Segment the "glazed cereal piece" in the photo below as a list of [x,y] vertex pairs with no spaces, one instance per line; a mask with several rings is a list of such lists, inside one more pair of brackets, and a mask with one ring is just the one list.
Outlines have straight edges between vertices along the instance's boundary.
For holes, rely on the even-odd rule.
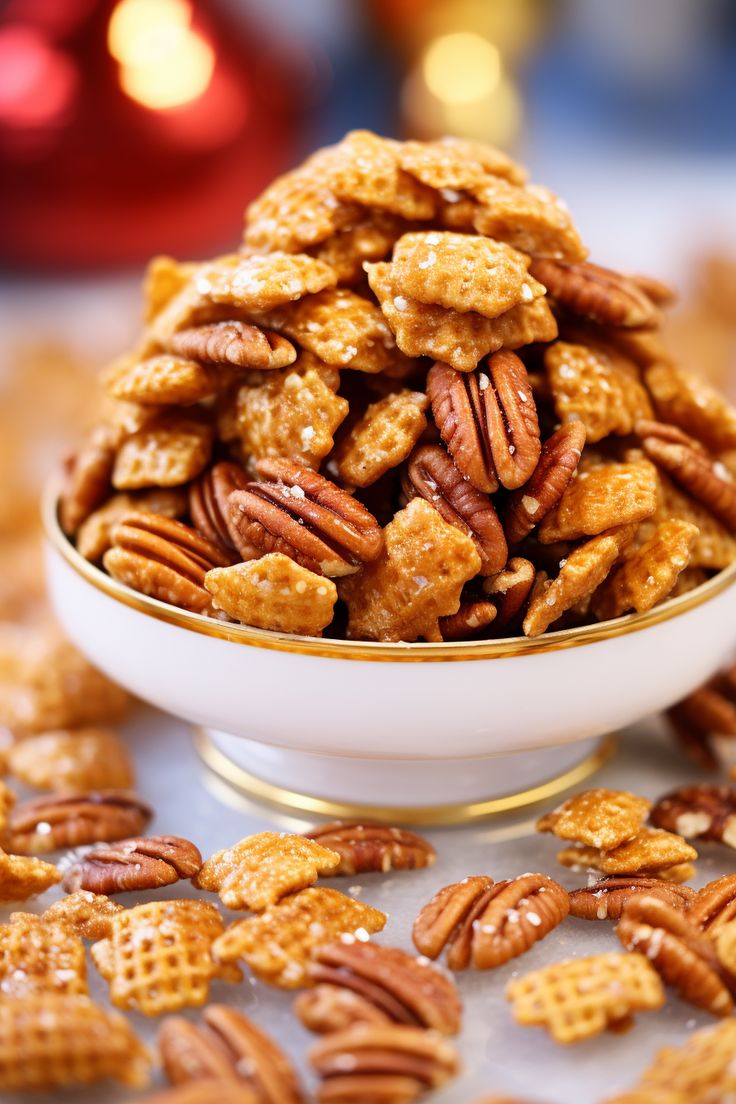
[[213,604],[234,620],[260,628],[317,637],[333,619],[334,605],[337,599],[337,589],[331,579],[315,574],[281,553],[270,553],[258,559],[225,568],[215,568],[205,575],[205,586],[212,596]]
[[656,509],[658,488],[656,470],[647,460],[625,463],[606,463],[593,469],[580,472],[567,488],[556,508],[548,513],[539,529],[539,539],[544,544],[578,539],[599,534],[612,527],[628,525],[639,522],[652,515]]
[[87,994],[87,986],[85,956],[83,942],[63,925],[29,913],[12,913],[8,922],[0,925],[0,990],[4,997],[27,997],[33,994],[51,993],[72,995]]
[[61,874],[55,865],[33,857],[12,855],[0,850],[0,903],[26,900],[42,893],[61,880]]
[[587,252],[564,204],[549,189],[533,185],[521,187],[499,177],[490,177],[477,189],[471,189],[478,205],[474,213],[473,226],[478,233],[510,244],[518,249],[536,256],[561,260],[567,262],[578,262],[585,259]]
[[357,575],[340,580],[339,593],[349,608],[348,638],[391,641],[424,639],[435,642],[442,639],[438,618],[458,612],[463,585],[479,573],[481,560],[472,539],[454,526],[447,524],[433,507],[419,497],[398,513],[384,531],[385,548],[378,559],[364,567]]
[[337,939],[356,938],[362,940],[383,929],[388,917],[378,910],[336,890],[313,886],[285,897],[258,915],[234,922],[215,943],[214,952],[220,962],[227,963],[244,960],[258,979],[281,988],[291,989],[311,984],[308,969],[313,949]]
[[111,534],[114,527],[127,513],[138,510],[177,519],[182,517],[187,511],[187,494],[183,488],[154,488],[150,490],[131,493],[121,492],[114,494],[82,523],[76,535],[76,549],[85,559],[97,563],[111,546],[112,540]]
[[[430,142],[408,141],[402,143],[398,152],[399,162],[402,168],[428,187],[440,192],[461,192],[479,188],[485,183],[488,175],[501,177],[515,184],[523,184],[527,177],[523,167],[515,162],[502,151],[485,143],[447,136]],[[443,195],[444,199],[449,202],[447,196]]]
[[621,565],[615,568],[595,594],[591,608],[600,621],[615,618],[630,610],[641,612],[649,609],[671,594],[679,576],[689,562],[691,550],[698,536],[698,529],[688,522],[674,519],[657,526],[653,535],[635,550],[624,554]]
[[113,486],[118,490],[132,490],[153,486],[166,487],[179,486],[196,477],[209,461],[213,439],[212,427],[204,420],[193,415],[174,413],[164,415],[129,437],[118,450],[112,475]]
[[564,1044],[577,1043],[593,1037],[606,1030],[621,1031],[631,1025],[634,1012],[659,1009],[665,1003],[665,994],[659,977],[643,955],[607,953],[559,962],[511,981],[507,987],[507,997],[511,1001],[514,1018],[522,1026],[544,1026],[556,1043]]
[[652,406],[639,379],[639,372],[634,364],[611,347],[576,344],[558,340],[545,350],[544,361],[557,415],[562,422],[581,421],[585,428],[588,443],[593,444],[610,434],[626,435],[632,432],[637,421],[652,417]]
[[403,462],[409,455],[427,426],[425,412],[430,402],[425,394],[404,389],[390,394],[367,407],[363,415],[335,450],[333,457],[339,476],[346,485],[363,488],[375,482],[388,471]]
[[[17,800],[15,792],[8,787],[4,782],[0,781],[0,837],[4,836],[9,820],[9,815]],[[9,769],[8,756],[4,755],[2,758],[2,770]],[[13,751],[12,745],[8,751],[8,755]]]
[[104,382],[107,389],[114,398],[154,406],[178,405],[183,406],[192,405],[215,394],[230,382],[230,374],[189,359],[169,354],[160,354],[142,359],[128,357],[117,363],[107,372]]
[[207,860],[192,883],[199,888],[218,893],[226,908],[260,911],[274,904],[282,897],[309,886],[322,874],[328,874],[340,864],[339,854],[299,835],[269,832],[262,832],[245,838],[231,847],[216,853]]
[[667,1091],[681,1093],[684,1104],[694,1101],[726,1101],[736,1090],[736,1073],[733,1062],[734,1049],[736,1045],[736,1019],[730,1018],[715,1026],[701,1029],[691,1034],[680,1047],[667,1047],[658,1051],[653,1063],[641,1076],[642,1104],[659,1104],[659,1098],[654,1094]]
[[661,421],[674,424],[701,442],[711,451],[718,452],[736,448],[736,409],[704,378],[669,362],[663,362],[652,365],[645,372],[645,380],[653,398],[657,413]]
[[363,263],[382,260],[390,253],[394,244],[411,224],[395,215],[375,210],[364,214],[359,220],[341,229],[311,250],[313,255],[328,265],[335,272],[339,286],[358,284],[364,277]]
[[367,130],[355,130],[348,133],[336,146],[330,147],[322,153],[332,191],[340,200],[390,212],[410,220],[423,220],[433,217],[436,201],[431,191],[401,168],[399,157],[400,143],[377,135]]
[[604,850],[610,850],[635,837],[639,832],[651,807],[652,802],[627,791],[617,791],[595,788],[575,795],[537,821],[536,827],[539,832],[551,832],[559,839],[570,840]]
[[247,256],[236,254],[220,258],[211,265],[204,264],[197,274],[197,286],[200,293],[215,302],[234,306],[245,311],[258,313],[271,310],[309,294],[314,294],[336,285],[336,275],[329,265],[305,254],[289,254],[281,252],[273,252],[265,255]]
[[127,789],[134,785],[135,778],[133,764],[125,746],[117,735],[109,729],[98,727],[87,727],[78,729],[47,732],[28,736],[11,747],[8,753],[8,766],[13,775],[35,789],[58,791],[81,791],[99,789]]
[[123,910],[112,917],[110,935],[92,945],[91,956],[99,972],[109,983],[110,1000],[117,1008],[136,1010],[148,1016],[177,1011],[184,1007],[195,1007],[206,1003],[211,980],[218,977],[233,982],[241,978],[236,967],[222,968],[213,957],[212,944],[223,933],[223,922],[215,906],[200,899],[155,901]]
[[495,318],[516,306],[530,303],[544,295],[545,287],[529,275],[529,258],[503,243],[479,236],[436,231],[421,231],[403,235],[394,247],[389,276],[397,294],[430,305],[436,305],[462,313],[472,311],[488,318]]
[[112,931],[112,918],[123,909],[123,906],[103,895],[84,890],[80,890],[63,897],[56,901],[45,910],[43,917],[48,923],[59,924],[83,939],[98,941],[109,936]]
[[594,593],[608,575],[624,548],[634,539],[635,525],[622,525],[608,530],[578,546],[569,554],[555,580],[545,580],[532,594],[523,623],[524,634],[533,637],[541,634],[565,612]]
[[659,829],[643,827],[634,837],[607,851],[587,845],[577,845],[566,848],[557,855],[558,861],[565,866],[594,869],[604,874],[651,874],[663,877],[666,870],[686,864],[697,858],[697,851],[681,836]]

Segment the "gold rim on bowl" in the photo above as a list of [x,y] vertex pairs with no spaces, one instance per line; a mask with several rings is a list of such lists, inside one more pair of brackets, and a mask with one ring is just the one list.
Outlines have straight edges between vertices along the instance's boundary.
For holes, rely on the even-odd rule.
[[521,637],[446,643],[383,643],[296,636],[217,620],[178,608],[136,591],[117,581],[81,556],[63,532],[58,522],[58,505],[60,482],[58,475],[49,481],[42,498],[42,518],[45,534],[51,545],[73,570],[98,590],[121,603],[158,620],[205,635],[232,642],[270,650],[338,659],[399,662],[480,660],[552,652],[611,639],[660,624],[703,604],[729,588],[736,579],[736,562],[721,570],[718,574],[687,593],[668,600],[643,613],[629,614],[614,620],[544,634],[535,638]]

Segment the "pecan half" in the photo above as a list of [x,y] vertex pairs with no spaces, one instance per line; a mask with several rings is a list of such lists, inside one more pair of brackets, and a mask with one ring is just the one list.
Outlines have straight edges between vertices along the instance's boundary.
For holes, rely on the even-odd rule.
[[540,457],[541,447],[536,407],[524,364],[515,354],[502,349],[487,359],[487,373],[479,369],[471,373],[461,373],[443,363],[435,363],[427,376],[427,390],[437,428],[462,474],[480,491],[492,493],[501,485],[509,489],[519,488],[530,477]]
[[202,858],[198,849],[186,839],[172,836],[125,838],[106,848],[99,848],[89,852],[67,869],[61,886],[69,893],[79,890],[87,890],[97,894],[109,895],[122,892],[156,888],[193,877],[202,866]]
[[470,965],[479,970],[496,967],[523,953],[544,937],[567,916],[569,910],[568,893],[555,881],[542,874],[525,874],[511,880],[494,883],[488,878],[474,877],[444,888],[420,911],[413,928],[413,940],[419,951],[431,958],[437,958],[444,948],[448,948],[447,962],[451,969],[463,969]]
[[228,497],[233,491],[245,489],[249,481],[248,476],[240,465],[229,461],[220,461],[203,473],[191,486],[189,493],[189,509],[192,521],[196,529],[208,540],[225,547],[235,549],[236,543],[228,508]]
[[446,1035],[458,1034],[461,1022],[461,1002],[454,983],[445,973],[427,962],[400,949],[364,942],[333,942],[314,950],[308,972],[311,981],[321,987],[327,986],[350,991],[361,997],[382,1013],[386,1021],[432,1029]]
[[511,557],[503,571],[483,582],[483,591],[495,602],[497,612],[495,623],[496,630],[506,629],[520,621],[524,614],[527,602],[532,593],[537,573],[532,563],[527,559],[520,557]]
[[527,482],[510,495],[504,515],[504,527],[508,543],[513,544],[524,539],[558,503],[577,470],[586,437],[585,426],[580,420],[562,426],[545,441],[536,467]]
[[459,1065],[457,1054],[453,1046],[436,1033],[400,1025],[375,1025],[359,1024],[351,1028],[326,1036],[309,1052],[310,1063],[322,1080],[316,1096],[318,1104],[364,1104],[368,1102],[385,1101],[394,1104],[409,1104],[425,1091],[439,1087],[457,1073]]
[[293,363],[296,358],[296,349],[283,335],[240,321],[212,323],[181,330],[171,336],[167,343],[170,350],[182,356],[205,363],[228,364],[249,369],[279,369]]
[[353,497],[314,471],[286,458],[258,460],[256,467],[264,481],[248,483],[247,489],[233,492],[229,498],[231,532],[237,535],[238,550],[259,549],[260,553],[280,552],[289,556],[308,570],[327,576],[342,576],[356,572],[363,563],[375,560],[380,554],[383,544],[382,532],[374,517]]
[[461,603],[457,613],[445,616],[438,619],[443,641],[459,641],[471,639],[483,633],[497,618],[497,608],[491,601],[477,600],[469,600]]
[[731,531],[736,531],[736,486],[725,466],[708,455],[699,443],[677,430],[679,440],[674,439],[671,426],[662,426],[658,423],[647,422],[637,427],[637,433],[642,434],[641,444],[646,455],[668,474],[687,492],[700,502]]
[[506,539],[494,507],[488,496],[468,482],[452,457],[437,445],[426,445],[415,450],[408,462],[402,482],[407,499],[420,495],[434,506],[446,522],[455,526],[473,539],[482,561],[481,574],[485,576],[497,574],[504,566],[508,557]]
[[367,997],[351,989],[331,984],[318,984],[314,988],[304,991],[294,1001],[293,1010],[296,1016],[306,1028],[316,1034],[328,1034],[346,1029],[358,1023],[383,1024],[394,1022],[389,1014]]
[[716,770],[720,763],[714,744],[714,736],[736,737],[736,667],[731,667],[717,675],[667,711],[666,716],[672,728],[676,742],[689,758],[704,770]]
[[605,325],[646,329],[655,328],[661,321],[660,312],[646,292],[637,282],[616,272],[589,262],[569,264],[537,257],[530,266],[530,273],[545,286],[549,295],[571,312]]
[[10,813],[9,828],[12,849],[16,854],[45,853],[61,848],[74,847],[102,841],[119,840],[143,829],[151,817],[152,810],[135,795],[122,791],[109,790],[88,793],[38,797],[20,804]]
[[624,909],[615,933],[628,950],[645,954],[665,983],[675,988],[683,999],[716,1015],[727,1015],[733,1010],[733,1000],[724,982],[713,944],[697,927],[687,915],[672,907],[662,899],[644,895],[631,898]]
[[230,566],[234,558],[228,550],[208,540],[180,521],[140,511],[126,514],[112,531],[113,547],[104,554],[103,563],[110,575],[134,589],[165,602],[196,612],[214,613],[211,598],[204,586],[204,577],[211,568]]
[[117,449],[118,436],[112,427],[100,425],[92,431],[86,443],[69,462],[65,485],[60,498],[59,509],[60,522],[65,533],[72,536],[85,520],[104,500],[111,490],[111,481]]
[[689,921],[712,937],[725,925],[736,919],[736,874],[727,874],[712,881],[697,891],[694,899],[687,911]]
[[[175,1015],[164,1020],[159,1035],[159,1046],[164,1067],[169,1080],[175,1085],[197,1081],[238,1079],[253,1090],[254,1100],[262,1104],[301,1104],[304,1098],[292,1065],[277,1044],[243,1014],[228,1006],[213,1004],[204,1009],[201,1025],[195,1025]],[[209,1099],[219,1101],[219,1095]]]
[[414,832],[390,826],[337,821],[319,826],[303,833],[304,837],[317,841],[323,846],[340,855],[340,863],[330,875],[352,875],[368,872],[412,869],[430,866],[436,861],[436,851],[428,841]]
[[659,799],[650,811],[650,819],[654,825],[677,833],[689,839],[705,839],[721,842],[736,849],[736,789],[730,786],[702,783],[678,788]]
[[592,884],[569,893],[570,914],[578,918],[590,920],[620,919],[625,906],[633,896],[643,893],[650,897],[660,898],[679,911],[685,911],[695,898],[695,891],[688,886],[674,884],[653,876],[637,875],[612,875],[600,879]]

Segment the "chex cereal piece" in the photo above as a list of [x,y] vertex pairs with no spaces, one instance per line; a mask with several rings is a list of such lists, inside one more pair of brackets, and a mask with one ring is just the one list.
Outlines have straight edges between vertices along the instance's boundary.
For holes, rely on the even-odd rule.
[[604,850],[610,850],[638,834],[652,804],[648,799],[640,797],[628,791],[618,791],[596,788],[575,795],[537,821],[536,829],[541,832],[552,832],[558,839],[571,840]]
[[375,482],[390,469],[395,467],[407,458],[427,426],[425,414],[429,401],[426,394],[405,389],[390,394],[370,405],[336,449],[333,457],[339,476],[346,484],[357,487],[365,487]]
[[486,175],[499,176],[517,184],[523,184],[526,178],[525,170],[502,151],[485,143],[447,136],[435,141],[407,141],[401,144],[398,154],[400,166],[425,185],[438,191],[467,191],[486,182]]
[[715,453],[736,448],[736,409],[703,377],[690,372],[670,362],[662,362],[651,366],[645,372],[645,379],[652,395],[659,418],[664,422],[672,423],[700,441]]
[[638,368],[612,347],[576,344],[558,340],[544,351],[544,361],[551,388],[556,413],[563,423],[574,420],[581,420],[586,430],[588,443],[595,443],[609,434],[625,435],[631,433],[637,421],[651,416],[652,408],[646,392],[640,381]]
[[311,250],[313,255],[328,265],[334,272],[340,285],[350,285],[358,283],[364,277],[363,262],[381,260],[389,254],[395,242],[407,229],[408,223],[397,216],[377,210],[365,213],[360,220],[340,230]]
[[396,514],[384,531],[385,548],[377,560],[364,566],[361,572],[340,582],[339,593],[349,609],[348,637],[385,641],[414,640],[442,641],[438,618],[458,612],[463,585],[479,573],[481,561],[472,538],[446,522],[424,499],[418,498]]
[[24,997],[36,993],[87,994],[85,953],[82,940],[62,924],[28,913],[13,913],[8,922],[0,925],[0,991],[4,999],[8,996]]
[[691,551],[690,567],[720,570],[736,559],[736,539],[728,530],[708,509],[675,485],[663,472],[658,471],[659,493],[659,507],[653,516],[645,521],[641,537],[651,536],[648,530],[650,525],[675,517],[697,526],[698,534]]
[[511,981],[506,991],[516,1021],[524,1026],[544,1026],[556,1042],[564,1044],[576,1043],[592,1037],[607,1029],[619,1031],[630,1025],[633,1012],[659,1009],[665,1002],[664,988],[657,974],[643,955],[608,953],[555,963]]
[[659,524],[650,538],[633,551],[625,551],[621,564],[613,570],[594,596],[592,608],[598,619],[603,620],[617,617],[629,610],[640,612],[650,609],[671,593],[680,574],[688,564],[692,548],[698,536],[698,529],[689,522],[673,519]]
[[458,234],[431,230],[404,234],[395,244],[390,271],[390,278],[396,293],[425,303],[437,305],[460,312],[474,311],[488,318],[495,318],[515,306],[530,302],[544,295],[545,287],[528,274],[529,258],[506,244],[476,235]]
[[272,370],[284,368],[296,360],[296,351],[290,342],[281,335],[246,322],[223,320],[180,330],[173,334],[167,342],[168,350],[181,356],[199,361],[205,364],[219,366],[234,366],[241,369]]
[[521,187],[499,177],[489,177],[479,188],[470,189],[478,205],[473,218],[474,229],[480,234],[509,243],[519,249],[537,256],[572,262],[584,261],[587,252],[564,204],[549,190],[540,186]]
[[192,883],[199,888],[218,893],[226,908],[260,911],[274,904],[282,897],[309,886],[322,874],[328,874],[340,864],[340,855],[300,835],[266,831],[247,837],[231,847],[216,853],[207,860]]
[[350,368],[369,373],[381,372],[402,361],[401,355],[396,350],[394,337],[382,313],[375,304],[347,289],[339,288],[304,297],[297,302],[285,305],[264,315],[269,325],[284,333],[326,363],[342,368]]
[[129,357],[114,365],[108,372],[105,379],[105,387],[115,398],[154,406],[170,404],[184,406],[194,404],[216,393],[227,385],[231,377],[228,373],[186,358],[169,354],[159,354],[142,359]]
[[315,358],[303,353],[299,358],[304,370],[295,369],[276,373],[258,387],[244,386],[238,390],[232,435],[236,438],[245,458],[260,459],[279,456],[287,456],[315,469],[334,446],[333,435],[348,414],[348,402],[338,395]]
[[340,200],[358,203],[366,207],[389,211],[406,219],[428,219],[434,215],[435,201],[432,192],[400,167],[399,156],[400,144],[392,139],[386,139],[366,130],[356,130],[348,133],[339,144],[323,152],[332,191]]
[[85,559],[95,562],[101,560],[104,554],[111,546],[112,541],[111,534],[114,527],[124,516],[132,511],[140,510],[172,518],[181,518],[187,511],[187,495],[184,488],[156,488],[132,493],[122,492],[114,494],[82,523],[76,535],[76,548]]
[[[7,827],[10,812],[16,803],[17,799],[16,794],[4,782],[0,781],[0,838]],[[11,769],[8,760],[9,756],[15,748],[11,747],[8,752],[8,756],[3,756],[3,764],[7,769]]]
[[632,838],[607,851],[588,845],[571,846],[558,853],[557,858],[561,864],[569,867],[594,869],[606,874],[656,874],[662,878],[667,870],[688,863],[697,858],[697,851],[681,836],[663,830],[644,827]]
[[0,849],[0,903],[12,901],[23,901],[40,894],[61,880],[61,874],[56,866],[34,857],[8,854]]
[[174,412],[160,416],[157,420],[132,435],[123,443],[116,456],[112,479],[113,485],[117,490],[129,490],[152,486],[178,486],[196,477],[209,462],[213,435],[212,427],[204,420],[191,414]]
[[63,926],[81,938],[98,941],[110,935],[112,931],[112,918],[122,910],[123,906],[103,895],[84,890],[80,890],[60,898],[48,907],[42,915],[45,921]]
[[282,988],[294,988],[310,984],[308,966],[313,948],[337,939],[357,938],[363,940],[384,928],[387,918],[384,913],[339,891],[320,887],[311,887],[285,897],[259,915],[235,921],[215,943],[213,950],[219,962],[230,963],[243,959],[258,979]]
[[[681,1092],[685,1101],[720,1102],[724,1104],[736,1091],[736,1070],[733,1059],[736,1048],[736,1019],[730,1018],[713,1027],[708,1027],[692,1033],[680,1047],[669,1047],[659,1050],[652,1065],[642,1074],[639,1084],[643,1093],[654,1093],[660,1090],[667,1090]],[[653,1104],[656,1098],[652,1095]]]
[[143,282],[144,320],[149,323],[191,279],[200,267],[194,262],[180,262],[167,255],[156,255],[147,264]]
[[200,293],[218,303],[230,304],[250,312],[267,311],[307,295],[319,292],[336,284],[336,274],[326,263],[308,255],[274,252],[260,256],[245,256],[237,254],[220,258],[212,264],[204,264],[197,274],[197,286]]
[[491,320],[473,311],[461,313],[438,306],[424,304],[409,297],[400,295],[393,285],[390,263],[365,264],[369,283],[394,334],[398,348],[409,357],[430,356],[460,371],[472,371],[483,357],[503,347],[515,349],[535,341],[548,341],[557,336],[557,324],[544,297],[514,307]]
[[539,529],[539,540],[546,544],[558,541],[576,540],[585,536],[593,536],[613,527],[638,522],[653,514],[657,505],[658,482],[655,467],[645,460],[625,463],[607,463],[595,468],[579,472],[566,490],[557,506],[546,515]]
[[532,593],[523,623],[524,633],[528,636],[536,636],[542,633],[565,612],[592,595],[605,579],[624,548],[632,541],[635,534],[635,525],[623,525],[608,530],[578,546],[570,553],[555,580],[544,580]]
[[116,1007],[137,1010],[148,1016],[175,1011],[188,1006],[200,1006],[206,1002],[211,980],[218,977],[230,981],[239,981],[239,971],[221,968],[213,957],[212,944],[223,932],[223,920],[215,906],[201,899],[155,901],[126,909],[112,916],[111,935],[91,945],[92,959],[99,972],[110,984],[110,1000]]
[[99,727],[86,727],[78,729],[54,731],[27,736],[13,745],[8,752],[8,768],[14,776],[33,788],[60,791],[81,791],[99,789],[127,789],[134,785],[135,778],[133,764],[125,745],[113,731]]
[[10,1092],[50,1090],[114,1079],[130,1087],[141,1088],[147,1084],[150,1057],[125,1019],[98,1006],[86,996],[45,993],[37,993],[21,997],[9,997],[0,1001],[0,1089]]
[[208,572],[205,578],[205,587],[212,596],[214,605],[241,623],[271,630],[317,636],[332,620],[337,591],[333,581],[310,571],[282,553],[270,553],[260,558],[225,568],[217,568]]

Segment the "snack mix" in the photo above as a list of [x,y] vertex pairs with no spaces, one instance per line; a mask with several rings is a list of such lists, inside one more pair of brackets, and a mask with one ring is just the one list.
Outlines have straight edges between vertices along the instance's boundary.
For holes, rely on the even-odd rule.
[[673,295],[655,280],[621,274],[592,263],[571,217],[554,194],[527,183],[525,169],[490,147],[455,139],[399,142],[357,130],[276,180],[248,207],[241,250],[200,264],[156,257],[145,280],[145,326],[136,346],[103,373],[108,410],[70,461],[60,505],[60,524],[81,554],[130,588],[196,613],[279,632],[385,642],[455,640],[537,634],[642,612],[697,585],[736,558],[736,489],[726,462],[736,445],[736,412],[711,386],[677,365],[661,336],[663,309]]

